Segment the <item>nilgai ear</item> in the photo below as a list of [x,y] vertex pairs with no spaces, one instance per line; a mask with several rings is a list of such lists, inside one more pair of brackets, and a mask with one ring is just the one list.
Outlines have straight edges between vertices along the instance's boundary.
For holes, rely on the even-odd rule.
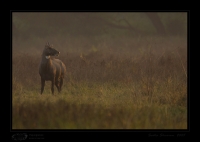
[[48,41],[45,46],[47,47],[51,47]]

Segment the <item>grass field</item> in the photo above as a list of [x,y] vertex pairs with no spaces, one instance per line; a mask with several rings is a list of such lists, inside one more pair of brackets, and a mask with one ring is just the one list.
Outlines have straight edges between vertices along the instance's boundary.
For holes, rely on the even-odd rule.
[[51,95],[50,82],[46,82],[44,93],[40,96],[40,78],[38,69],[41,58],[41,53],[46,41],[38,40],[36,45],[24,46],[29,43],[13,42],[12,73],[12,128],[15,129],[106,129],[187,129],[187,39],[176,36],[174,37],[117,38],[109,39],[104,38],[93,40],[85,38],[63,40],[60,45],[56,40],[53,46],[61,52],[59,59],[60,59],[67,65],[67,74],[65,78],[62,92],[59,94],[55,89],[55,95]]

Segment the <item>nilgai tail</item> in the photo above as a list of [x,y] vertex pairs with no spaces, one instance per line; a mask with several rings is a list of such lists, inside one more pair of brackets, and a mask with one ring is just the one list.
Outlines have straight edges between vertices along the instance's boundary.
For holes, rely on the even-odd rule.
[[42,59],[39,68],[39,72],[41,79],[41,94],[42,94],[44,89],[45,83],[45,81],[51,81],[51,91],[53,95],[54,93],[54,83],[57,88],[59,93],[61,91],[63,83],[63,81],[66,71],[66,67],[64,63],[61,60],[50,57],[53,56],[57,56],[61,53],[55,49],[48,43],[45,46],[45,47],[42,54]]

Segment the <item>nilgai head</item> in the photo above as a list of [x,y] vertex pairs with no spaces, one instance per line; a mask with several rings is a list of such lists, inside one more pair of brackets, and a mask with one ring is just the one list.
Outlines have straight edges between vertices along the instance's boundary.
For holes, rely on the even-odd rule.
[[51,46],[48,42],[45,46],[45,48],[43,52],[43,53],[46,57],[48,60],[50,57],[51,56],[57,56],[61,53],[52,47],[54,46],[52,44]]

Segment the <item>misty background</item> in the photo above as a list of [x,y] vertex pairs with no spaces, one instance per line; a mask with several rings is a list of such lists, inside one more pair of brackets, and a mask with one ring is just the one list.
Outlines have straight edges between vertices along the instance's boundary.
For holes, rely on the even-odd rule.
[[[74,48],[77,50],[88,50],[98,48],[99,43],[103,43],[103,41],[111,41],[115,42],[115,45],[120,45],[120,40],[126,39],[129,40],[137,38],[153,37],[157,36],[158,37],[172,37],[176,36],[181,37],[187,37],[187,12],[12,12],[12,36],[13,50],[18,49],[18,50],[23,49],[24,51],[31,48],[38,49],[44,46],[47,41],[54,45],[55,48],[64,48],[70,52],[70,48]],[[109,47],[115,50],[114,45]]]
[[[166,61],[166,70],[171,73],[173,69],[179,73],[183,72],[182,76],[185,80],[187,61],[187,12],[12,12],[12,57],[13,71],[21,82],[26,85],[28,84],[32,85],[31,77],[38,82],[40,81],[38,72],[38,68],[41,59],[41,55],[46,43],[49,42],[56,49],[60,52],[59,58],[66,64],[68,72],[67,77],[72,76],[73,80],[82,80],[82,79],[98,81],[102,79],[103,81],[110,80],[124,80],[125,76],[132,78],[135,82],[135,78],[142,79],[137,75],[133,75],[132,67],[140,72],[145,71],[149,64],[148,62],[152,62],[154,59],[155,66],[162,66]],[[26,74],[27,72],[27,82],[20,78]],[[111,69],[105,73],[104,75],[105,67]],[[174,66],[180,69],[175,70]]]

